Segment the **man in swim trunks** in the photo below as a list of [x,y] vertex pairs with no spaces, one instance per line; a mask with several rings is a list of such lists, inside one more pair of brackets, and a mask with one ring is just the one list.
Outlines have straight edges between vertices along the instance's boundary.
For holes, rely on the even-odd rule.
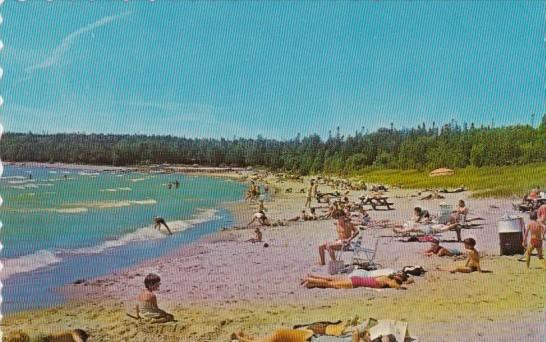
[[534,249],[537,249],[538,257],[543,263],[546,267],[546,262],[543,256],[543,242],[545,231],[544,226],[537,222],[538,215],[537,212],[530,212],[530,218],[531,222],[529,223],[526,231],[524,236],[523,245],[525,247],[529,232],[531,236],[530,238],[529,245],[525,254],[525,257],[527,269],[529,269],[531,255]]
[[154,228],[160,230],[162,224],[166,229],[167,229],[170,235],[172,235],[172,233],[166,222],[162,217],[154,216],[153,221],[154,219]]
[[326,242],[319,246],[320,265],[325,265],[325,251],[329,251],[328,252],[332,260],[335,261],[335,251],[339,251],[345,246],[349,244],[359,233],[358,229],[353,225],[348,217],[340,210],[337,220],[336,228],[338,235],[338,239],[333,242]]
[[439,245],[439,241],[434,239],[431,243],[431,248],[424,252],[426,256],[438,255],[440,257],[447,256],[451,257],[452,256],[459,255],[462,253],[461,252],[455,249],[448,249]]

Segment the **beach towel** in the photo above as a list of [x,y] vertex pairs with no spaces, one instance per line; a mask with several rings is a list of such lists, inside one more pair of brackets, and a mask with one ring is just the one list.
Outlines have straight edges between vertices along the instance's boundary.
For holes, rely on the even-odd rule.
[[396,341],[403,342],[408,335],[407,332],[408,323],[400,321],[392,320],[379,320],[378,323],[369,329],[370,337],[372,341],[383,336],[393,335]]
[[325,321],[315,322],[307,324],[302,324],[293,326],[293,329],[296,329],[305,328],[312,331],[316,334],[322,335],[326,334],[326,328],[329,326],[334,325],[334,326],[339,324],[343,322],[340,320],[338,321],[333,322]]
[[382,276],[388,276],[394,273],[396,273],[396,270],[387,268],[383,269],[369,271],[360,269],[357,269],[350,273],[349,276],[350,277],[356,276],[361,277],[372,277],[376,278]]

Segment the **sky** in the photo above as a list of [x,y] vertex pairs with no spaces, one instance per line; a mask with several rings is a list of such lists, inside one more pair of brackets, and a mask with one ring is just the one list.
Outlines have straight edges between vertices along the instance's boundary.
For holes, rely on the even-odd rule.
[[371,131],[394,124],[397,128],[415,127],[424,122],[428,125],[452,121],[500,126],[531,123],[531,114],[536,113],[535,124],[545,111],[545,2],[394,2],[380,1],[358,2],[229,2],[113,1],[7,1],[1,9],[0,37],[4,43],[0,63],[4,71],[0,89],[4,102],[0,118],[6,132],[56,133],[61,132],[152,134],[210,138],[257,137],[285,139],[317,133],[324,137],[339,126],[342,134],[351,134],[360,129]]

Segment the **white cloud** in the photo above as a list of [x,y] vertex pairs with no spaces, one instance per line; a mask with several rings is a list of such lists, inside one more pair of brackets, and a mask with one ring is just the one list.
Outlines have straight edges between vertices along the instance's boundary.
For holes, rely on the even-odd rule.
[[25,69],[26,72],[32,72],[36,70],[49,68],[59,62],[62,57],[70,48],[78,38],[82,35],[108,24],[127,16],[131,12],[125,12],[118,15],[113,16],[109,16],[102,18],[75,31],[71,33],[63,39],[59,45],[55,47],[50,55],[44,60]]

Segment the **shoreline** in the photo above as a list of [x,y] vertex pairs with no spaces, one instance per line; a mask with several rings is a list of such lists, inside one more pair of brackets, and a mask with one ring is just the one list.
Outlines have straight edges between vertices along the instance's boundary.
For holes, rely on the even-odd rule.
[[[518,340],[521,329],[512,319],[516,316],[525,316],[526,341],[539,341],[544,332],[542,309],[545,281],[535,259],[531,272],[524,272],[524,265],[514,257],[499,256],[499,245],[495,219],[512,207],[509,199],[472,199],[469,193],[448,195],[445,201],[451,203],[460,198],[467,199],[472,214],[485,217],[487,224],[482,230],[463,231],[463,237],[474,236],[478,241],[478,249],[487,255],[483,260],[483,267],[492,270],[491,274],[452,275],[434,270],[437,265],[445,266],[453,263],[451,259],[424,257],[421,252],[429,246],[425,243],[401,243],[397,239],[380,237],[389,233],[387,229],[361,231],[367,241],[379,240],[377,260],[387,267],[399,268],[408,265],[422,265],[428,271],[424,277],[416,277],[416,281],[407,291],[358,289],[346,290],[309,290],[299,286],[299,279],[307,273],[325,274],[327,269],[316,265],[318,244],[335,236],[332,221],[297,222],[289,225],[262,229],[268,247],[243,241],[253,236],[251,229],[221,231],[204,236],[188,245],[174,249],[165,255],[105,276],[91,279],[84,284],[66,286],[62,292],[72,296],[67,303],[59,307],[32,312],[33,322],[29,323],[25,318],[28,312],[5,316],[1,326],[20,324],[22,328],[45,329],[53,322],[54,326],[83,326],[91,331],[94,341],[107,341],[122,338],[138,341],[161,334],[165,341],[177,341],[181,338],[193,341],[226,341],[230,333],[240,329],[260,335],[295,324],[323,320],[349,319],[355,316],[408,320],[410,332],[424,341],[444,340],[448,338],[474,340],[490,336],[498,341]],[[163,286],[158,293],[158,304],[178,317],[180,322],[153,326],[142,326],[124,316],[126,307],[130,305],[142,287],[142,279],[149,272],[161,274]],[[288,188],[298,189],[306,186],[293,180],[273,184],[281,192],[266,204],[268,217],[286,219],[298,214],[305,200],[305,194],[284,192]],[[410,196],[415,190],[390,190],[396,211],[370,211],[373,219],[403,220],[416,204],[435,209],[441,201],[421,201]],[[255,211],[247,202],[223,204],[232,214],[237,225],[245,225]],[[354,190],[349,197],[356,198],[362,193]],[[457,243],[445,243],[446,247],[462,247]],[[445,238],[452,238],[455,233],[446,233]]]

